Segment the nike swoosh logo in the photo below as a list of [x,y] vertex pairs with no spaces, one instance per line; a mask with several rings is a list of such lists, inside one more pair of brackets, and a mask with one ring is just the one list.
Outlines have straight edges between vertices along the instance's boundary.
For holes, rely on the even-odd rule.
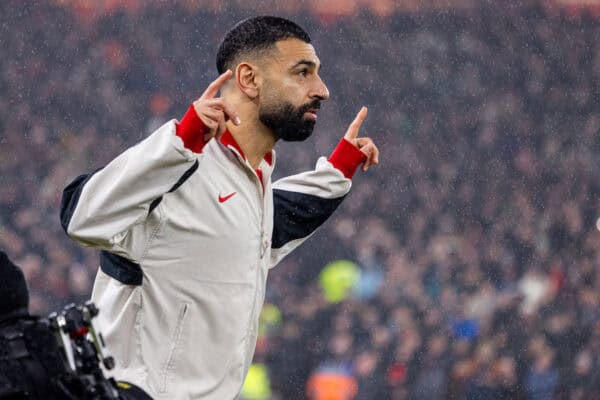
[[218,200],[221,204],[222,203],[228,200],[236,194],[238,192],[234,192],[230,194],[225,196],[221,196],[219,193]]

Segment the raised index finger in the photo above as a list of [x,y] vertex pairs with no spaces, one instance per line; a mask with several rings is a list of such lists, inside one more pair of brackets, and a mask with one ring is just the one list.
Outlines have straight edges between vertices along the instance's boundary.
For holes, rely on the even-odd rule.
[[223,73],[214,81],[209,85],[200,98],[201,100],[214,98],[222,86],[227,80],[231,78],[232,74],[233,74],[231,70],[228,70]]
[[351,139],[355,139],[358,135],[360,127],[365,119],[367,115],[368,111],[367,107],[363,106],[353,121],[350,125],[344,137],[349,140]]

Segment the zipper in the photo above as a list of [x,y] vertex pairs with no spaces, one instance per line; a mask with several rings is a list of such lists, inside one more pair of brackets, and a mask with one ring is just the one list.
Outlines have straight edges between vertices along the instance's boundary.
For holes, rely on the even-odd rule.
[[[267,243],[268,241],[265,234],[264,224],[265,204],[266,199],[265,192],[265,188],[260,178],[256,172],[252,170],[253,174],[255,183],[255,187],[257,190],[257,195],[259,203],[259,212],[260,218],[259,223],[260,235],[259,252],[259,256],[261,260],[263,259],[267,249]],[[250,168],[252,166],[247,166]]]
[[261,180],[256,172],[245,158],[239,153],[236,148],[228,144],[227,148],[231,150],[235,154],[239,161],[246,169],[250,171],[254,178],[255,187],[257,190],[257,195],[259,207],[260,219],[259,223],[260,235],[260,243],[259,252],[260,258],[261,260],[266,252],[265,243],[268,241],[265,239],[264,228],[264,219],[265,197],[265,189]]
[[[232,146],[226,146],[236,154],[239,162],[250,171],[254,178],[254,180],[259,207],[259,228],[260,232],[259,255],[260,260],[257,260],[255,280],[255,287],[260,288],[259,282],[261,265],[261,261],[264,257],[267,249],[270,245],[270,240],[266,239],[264,226],[265,202],[266,202],[265,189],[261,180],[256,172],[244,157],[241,156],[237,150]],[[257,318],[256,313],[257,313],[256,300],[258,294],[255,289],[252,303],[252,307],[250,315],[249,325],[246,329],[246,337],[243,342],[246,343],[254,333],[254,320]]]

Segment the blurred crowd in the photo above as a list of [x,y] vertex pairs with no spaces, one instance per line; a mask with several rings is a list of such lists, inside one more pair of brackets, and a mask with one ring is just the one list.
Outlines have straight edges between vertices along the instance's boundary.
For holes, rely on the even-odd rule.
[[[363,131],[380,145],[381,165],[355,177],[353,190],[337,212],[315,236],[271,272],[257,353],[243,396],[247,399],[600,399],[600,234],[596,228],[600,205],[600,20],[585,13],[571,18],[531,2],[482,2],[481,6],[466,10],[374,16],[367,11],[326,23],[307,12],[289,16],[308,30],[323,64],[322,75],[333,97],[323,108],[313,138],[302,144],[278,144],[277,177],[312,168],[317,156],[329,154],[362,104],[370,107]],[[214,63],[217,44],[229,28],[248,13],[233,6],[224,11],[192,10],[162,1],[129,13],[116,10],[91,22],[78,19],[71,9],[56,3],[0,1],[0,246],[23,268],[31,289],[31,312],[43,314],[89,297],[98,262],[98,252],[73,245],[61,230],[57,213],[63,187],[79,174],[94,171],[167,120],[178,117],[216,75]],[[344,289],[331,296],[330,288]]]

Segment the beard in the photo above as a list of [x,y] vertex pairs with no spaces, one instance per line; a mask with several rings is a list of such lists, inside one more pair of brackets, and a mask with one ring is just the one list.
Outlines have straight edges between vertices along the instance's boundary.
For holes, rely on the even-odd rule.
[[320,100],[318,99],[299,107],[295,107],[291,104],[287,102],[281,103],[276,106],[272,107],[267,106],[263,107],[259,110],[259,119],[262,123],[273,131],[277,139],[281,139],[285,141],[303,141],[310,137],[313,131],[316,121],[314,120],[305,118],[304,115],[309,109],[320,109]]

